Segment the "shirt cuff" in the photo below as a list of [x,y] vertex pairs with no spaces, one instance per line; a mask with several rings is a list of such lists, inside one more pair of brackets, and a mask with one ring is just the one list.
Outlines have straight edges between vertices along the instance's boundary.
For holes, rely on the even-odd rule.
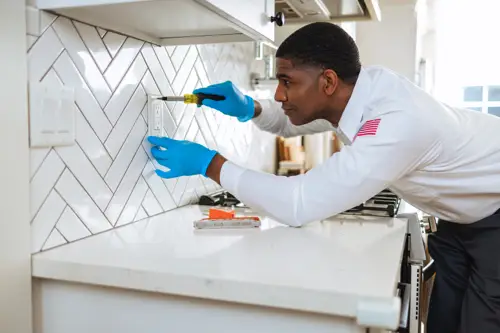
[[268,100],[258,100],[261,106],[261,113],[256,117],[252,118],[252,121],[259,127],[263,126],[264,127],[268,126],[271,121],[275,115],[273,112],[272,106],[270,101]]
[[239,181],[242,175],[246,170],[246,169],[239,166],[227,160],[222,167],[220,176],[221,186],[226,190],[233,195],[237,197],[238,195],[238,187]]

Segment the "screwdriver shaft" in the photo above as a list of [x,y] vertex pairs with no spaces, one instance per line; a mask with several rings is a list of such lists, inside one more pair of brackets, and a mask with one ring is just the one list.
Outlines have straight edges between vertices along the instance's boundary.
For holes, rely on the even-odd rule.
[[157,99],[165,101],[179,101],[183,102],[187,104],[194,104],[201,105],[203,100],[205,99],[209,99],[213,100],[218,101],[224,100],[226,98],[223,96],[210,94],[206,94],[201,93],[197,94],[185,94],[182,96],[165,96],[157,97]]

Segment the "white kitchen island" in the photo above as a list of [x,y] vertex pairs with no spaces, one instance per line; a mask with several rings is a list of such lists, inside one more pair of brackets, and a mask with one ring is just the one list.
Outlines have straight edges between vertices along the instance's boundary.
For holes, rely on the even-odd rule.
[[187,206],[33,256],[35,333],[155,333],[176,332],[286,333],[367,332],[382,332],[397,328],[399,323],[400,301],[396,294],[407,226],[405,218],[337,217],[327,221],[315,222],[301,228],[290,228],[264,217],[261,229],[231,230],[194,230],[192,221],[204,217],[200,206]]

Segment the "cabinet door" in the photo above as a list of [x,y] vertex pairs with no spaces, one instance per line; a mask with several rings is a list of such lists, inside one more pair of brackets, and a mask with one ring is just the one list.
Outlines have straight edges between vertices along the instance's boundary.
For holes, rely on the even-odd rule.
[[275,30],[275,23],[271,22],[270,16],[274,16],[274,0],[195,0],[199,3],[211,9],[218,14],[224,17],[234,24],[238,30],[242,30],[245,34],[249,35],[258,40],[266,40],[272,42],[274,41]]

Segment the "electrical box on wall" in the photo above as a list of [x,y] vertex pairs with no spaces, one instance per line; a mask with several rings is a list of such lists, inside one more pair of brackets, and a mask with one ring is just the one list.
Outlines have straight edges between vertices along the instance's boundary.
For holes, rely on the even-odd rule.
[[37,147],[65,146],[74,144],[76,135],[75,114],[75,102],[74,89],[69,87],[56,87],[37,82],[30,84],[29,91],[30,140],[30,147]]

